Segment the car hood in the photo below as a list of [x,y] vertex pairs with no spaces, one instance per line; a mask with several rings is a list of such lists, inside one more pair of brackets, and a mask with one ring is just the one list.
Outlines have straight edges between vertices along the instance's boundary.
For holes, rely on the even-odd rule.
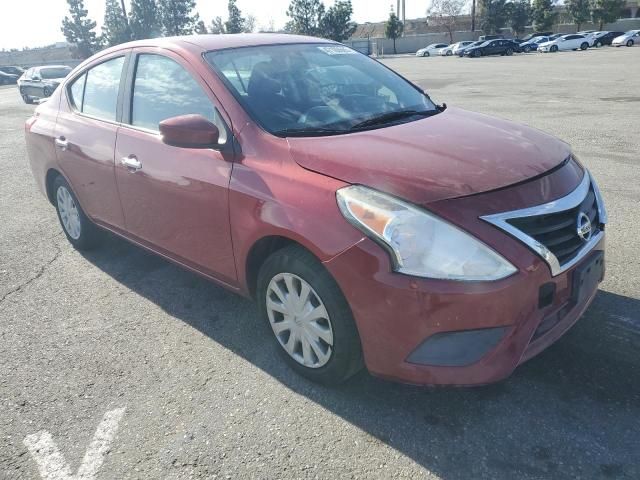
[[449,108],[440,114],[411,122],[374,130],[327,137],[288,138],[291,156],[301,167],[353,184],[362,184],[419,204],[484,192],[508,186],[542,174],[563,162],[570,155],[570,147],[565,143],[540,131],[497,118],[453,108]]

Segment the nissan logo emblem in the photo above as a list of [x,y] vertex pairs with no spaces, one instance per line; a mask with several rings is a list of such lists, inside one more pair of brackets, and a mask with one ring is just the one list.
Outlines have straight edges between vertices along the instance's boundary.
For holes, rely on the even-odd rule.
[[592,226],[591,221],[588,215],[583,212],[579,212],[577,219],[577,234],[579,238],[585,242],[589,241],[592,235]]

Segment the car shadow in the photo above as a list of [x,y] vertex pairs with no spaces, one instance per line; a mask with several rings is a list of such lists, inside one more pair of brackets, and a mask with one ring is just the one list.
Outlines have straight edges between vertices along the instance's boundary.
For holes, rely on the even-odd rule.
[[266,325],[259,319],[254,304],[166,261],[113,236],[108,236],[102,249],[84,254],[85,258],[117,281],[253,364],[297,393],[303,395],[367,433],[369,442],[385,444],[413,460],[440,478],[447,479],[490,478],[494,479],[553,478],[640,478],[639,444],[640,408],[640,362],[637,351],[640,346],[640,300],[601,291],[585,316],[568,334],[545,352],[518,368],[512,377],[498,384],[474,388],[421,388],[382,381],[363,372],[338,388],[326,388],[309,382],[293,373],[279,358]]

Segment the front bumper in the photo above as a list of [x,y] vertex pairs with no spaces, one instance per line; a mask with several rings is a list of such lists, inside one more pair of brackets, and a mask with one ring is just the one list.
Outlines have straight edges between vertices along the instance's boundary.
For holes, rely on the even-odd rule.
[[[528,269],[496,282],[460,282],[429,280],[393,273],[386,253],[370,239],[364,239],[358,244],[325,264],[341,287],[352,309],[360,335],[367,369],[374,375],[406,383],[425,385],[480,385],[496,382],[509,376],[518,365],[539,353],[558,339],[580,318],[595,296],[597,288],[585,295],[579,303],[572,300],[572,282],[574,272],[581,264],[553,278],[543,260],[534,260]],[[486,329],[500,330],[500,337],[473,363],[462,365],[425,365],[412,362],[410,356],[428,339],[452,332],[481,332]],[[540,308],[541,286],[554,284],[553,300],[547,305]],[[594,248],[594,252],[604,249],[604,239]]]
[[476,385],[496,382],[509,376],[517,366],[551,345],[576,322],[594,298],[600,278],[590,280],[579,296],[575,295],[574,278],[583,278],[585,262],[591,262],[604,251],[604,232],[581,260],[567,269],[552,273],[552,266],[523,242],[480,218],[487,212],[513,212],[532,205],[560,204],[561,199],[573,198],[568,193],[580,191],[588,173],[573,160],[554,172],[530,182],[508,189],[432,203],[428,208],[434,213],[471,233],[494,249],[517,267],[518,272],[508,278],[491,282],[463,282],[426,279],[394,273],[388,254],[368,237],[325,264],[342,289],[352,310],[360,335],[366,364],[370,372],[379,376],[408,383],[428,385]]

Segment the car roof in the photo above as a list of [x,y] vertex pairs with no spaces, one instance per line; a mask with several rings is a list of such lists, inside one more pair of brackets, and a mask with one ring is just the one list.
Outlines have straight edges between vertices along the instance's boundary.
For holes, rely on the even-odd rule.
[[319,43],[326,43],[333,44],[337,43],[330,40],[307,36],[285,34],[263,33],[256,34],[214,34],[194,35],[158,38],[129,42],[118,45],[107,50],[108,51],[115,51],[128,48],[145,47],[166,47],[173,46],[206,51],[253,46],[277,45],[282,44]]
[[55,68],[67,68],[71,69],[72,68],[66,65],[46,65],[42,66],[32,67],[35,69],[42,70],[40,69]]

